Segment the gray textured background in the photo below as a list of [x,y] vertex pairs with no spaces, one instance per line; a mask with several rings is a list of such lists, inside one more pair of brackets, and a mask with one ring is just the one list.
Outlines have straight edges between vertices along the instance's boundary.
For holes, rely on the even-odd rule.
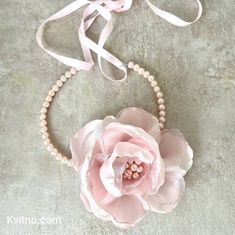
[[[29,234],[124,234],[195,235],[235,235],[234,220],[234,194],[235,122],[235,77],[234,62],[235,21],[234,17],[235,7],[234,0],[219,1],[213,0],[203,1],[204,12],[200,21],[192,26],[185,28],[177,28],[155,16],[148,8],[145,1],[135,0],[132,8],[127,12],[114,17],[115,29],[107,45],[108,49],[124,61],[132,60],[144,66],[155,74],[165,94],[168,114],[167,127],[176,127],[183,132],[194,150],[194,165],[186,177],[186,194],[177,208],[170,214],[161,215],[150,213],[134,228],[123,231],[110,223],[102,222],[86,211],[79,198],[79,179],[75,172],[50,157],[42,144],[38,125],[40,107],[47,91],[66,68],[51,58],[38,48],[35,41],[35,33],[42,20],[66,5],[72,0],[0,0],[0,6],[0,155],[0,235]],[[68,140],[79,128],[92,119],[101,118],[109,114],[116,114],[122,107],[133,106],[141,107],[156,114],[156,103],[150,87],[137,76],[131,73],[126,83],[114,84],[104,79],[97,66],[88,73],[82,72],[67,83],[57,97],[51,108],[49,118],[54,140],[68,154]],[[67,54],[77,56],[81,54],[75,29],[81,15],[81,11],[75,15],[48,26],[46,33],[47,43]],[[62,217],[62,225],[31,225],[7,224],[7,216],[45,217]],[[168,1],[158,0],[159,5],[189,20],[194,8],[189,6],[193,0],[181,5],[182,1]],[[99,30],[95,28],[90,34],[96,39]],[[102,26],[102,20],[96,24]]]

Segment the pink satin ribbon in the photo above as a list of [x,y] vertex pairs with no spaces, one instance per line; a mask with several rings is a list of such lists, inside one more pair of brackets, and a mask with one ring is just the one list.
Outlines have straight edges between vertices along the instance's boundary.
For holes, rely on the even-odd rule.
[[[92,58],[91,51],[95,52],[97,54],[99,67],[104,76],[113,81],[124,81],[127,76],[127,70],[123,63],[116,57],[103,48],[104,45],[107,40],[113,29],[112,16],[111,12],[123,12],[128,10],[132,5],[133,0],[97,0],[93,1],[85,0],[76,0],[44,21],[40,26],[37,33],[36,38],[39,46],[50,55],[59,61],[68,66],[73,67],[79,70],[83,70],[88,71],[93,67],[94,63]],[[43,41],[43,34],[44,28],[47,23],[67,16],[84,6],[87,6],[83,14],[82,20],[78,32],[79,38],[84,57],[84,61],[69,57],[61,55],[45,47]],[[174,25],[182,27],[187,26],[197,21],[201,17],[202,13],[202,6],[200,1],[196,0],[198,7],[198,13],[196,18],[191,22],[187,22],[168,12],[162,10],[153,5],[149,0],[145,0],[148,5],[153,12],[157,15]],[[98,43],[94,42],[86,35],[86,32],[99,16],[101,16],[107,21],[101,33],[99,38]],[[118,80],[112,78],[104,72],[101,62],[102,58],[109,62],[114,66],[124,72],[124,77]]]

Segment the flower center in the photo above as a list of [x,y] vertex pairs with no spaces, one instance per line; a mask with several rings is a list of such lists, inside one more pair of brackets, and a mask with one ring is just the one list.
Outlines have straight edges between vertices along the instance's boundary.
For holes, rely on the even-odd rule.
[[143,171],[143,166],[142,162],[137,160],[138,161],[131,161],[131,160],[127,162],[125,170],[123,174],[123,179],[131,180],[132,179],[138,179],[140,175]]

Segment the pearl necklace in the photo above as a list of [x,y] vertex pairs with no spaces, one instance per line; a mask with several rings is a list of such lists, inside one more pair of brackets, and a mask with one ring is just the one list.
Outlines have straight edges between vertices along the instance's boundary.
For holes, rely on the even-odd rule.
[[[50,107],[50,105],[57,92],[58,92],[65,82],[73,76],[79,71],[74,68],[71,68],[63,74],[56,82],[49,91],[43,103],[41,111],[40,119],[40,123],[42,135],[42,137],[49,153],[64,164],[67,164],[68,166],[72,166],[71,157],[66,156],[59,152],[57,148],[51,142],[50,136],[48,131],[47,122],[47,113]],[[150,74],[150,72],[141,67],[137,64],[132,63],[134,62],[129,62],[128,64],[128,68],[133,70],[144,77],[150,84],[157,98],[158,110],[159,117],[158,117],[160,129],[164,129],[164,124],[166,120],[166,114],[164,102],[163,95],[154,76]]]

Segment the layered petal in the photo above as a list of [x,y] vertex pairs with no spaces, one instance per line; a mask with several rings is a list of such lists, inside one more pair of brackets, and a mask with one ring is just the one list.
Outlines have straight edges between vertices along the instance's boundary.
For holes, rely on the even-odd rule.
[[191,168],[193,161],[193,153],[191,148],[188,144],[183,136],[178,130],[172,129],[171,130],[167,130],[163,131],[160,144],[160,152],[164,162],[166,169],[166,173],[170,174],[171,175],[175,175],[175,177],[181,177],[185,175],[187,171]]
[[131,125],[137,127],[138,127],[144,130],[149,134],[154,137],[157,142],[159,142],[160,138],[160,133],[159,122],[157,118],[153,115],[149,113],[142,109],[138,108],[130,107],[132,108],[126,108],[119,112],[119,113],[117,116],[118,121],[123,124]]
[[166,213],[170,212],[176,207],[178,202],[180,198],[184,192],[185,186],[184,178],[183,177],[178,179],[173,177],[166,177],[165,179],[165,183],[160,187],[157,193],[152,195],[148,195],[142,198],[146,209],[154,211],[160,213]]
[[105,206],[105,210],[112,215],[113,219],[112,220],[115,224],[119,226],[119,227],[126,228],[133,226],[137,223],[143,218],[145,214],[145,210],[141,202],[138,198],[139,197],[133,196],[124,195],[122,196],[117,198],[107,205]]
[[70,148],[72,155],[72,160],[74,167],[75,167],[77,171],[78,169],[84,161],[85,157],[91,157],[92,152],[95,144],[96,142],[104,132],[104,128],[111,122],[115,122],[115,118],[111,116],[108,117],[107,117],[103,120],[96,120],[92,121],[87,124],[81,129],[79,131],[75,136],[71,138],[70,144]]

